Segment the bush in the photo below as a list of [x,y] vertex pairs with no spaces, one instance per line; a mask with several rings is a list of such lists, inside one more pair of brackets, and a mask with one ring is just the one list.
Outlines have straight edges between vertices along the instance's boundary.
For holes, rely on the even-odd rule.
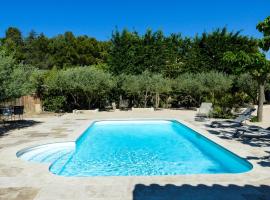
[[253,116],[250,120],[250,122],[259,122],[258,119],[258,117],[257,116]]
[[211,117],[216,118],[222,118],[227,119],[232,118],[233,115],[231,114],[231,110],[225,109],[223,107],[219,106],[214,106],[214,108],[211,114]]
[[59,112],[64,109],[64,106],[66,102],[66,98],[63,96],[50,96],[46,98],[45,98],[43,102],[44,110],[49,111],[55,112]]

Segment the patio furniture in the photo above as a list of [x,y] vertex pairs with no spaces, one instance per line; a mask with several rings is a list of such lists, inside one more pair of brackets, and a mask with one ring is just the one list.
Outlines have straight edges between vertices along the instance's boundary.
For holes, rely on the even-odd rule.
[[237,116],[242,115],[249,115],[253,113],[256,109],[252,107],[249,107],[245,109],[242,113],[236,115],[239,115]]
[[238,137],[246,139],[250,139],[257,138],[255,139],[264,138],[269,138],[270,140],[270,132],[269,128],[267,129],[263,129],[265,128],[250,126],[252,127],[241,127],[237,128],[235,133],[234,133],[233,137],[237,138]]
[[212,108],[212,103],[203,102],[200,107],[198,112],[195,117],[195,120],[198,121],[204,121],[209,117],[211,112],[212,112],[213,106]]
[[234,119],[233,120],[217,121],[213,121],[210,126],[213,128],[226,127],[237,127],[242,126],[242,123],[247,120],[251,118],[251,114],[255,111],[255,108],[247,108],[244,112]]
[[112,104],[112,108],[115,112],[116,108],[116,103],[114,101]]
[[120,100],[119,105],[119,109],[122,110],[128,110],[129,108],[129,101],[127,100]]
[[106,111],[115,111],[116,110],[116,106],[115,102],[110,103],[109,101],[106,101],[104,108]]
[[14,109],[10,106],[2,106],[1,108],[0,106],[0,111],[1,119],[4,121],[12,120],[13,110]]
[[13,106],[13,110],[14,120],[16,115],[17,117],[18,115],[19,120],[22,120],[23,118],[24,110],[24,106]]

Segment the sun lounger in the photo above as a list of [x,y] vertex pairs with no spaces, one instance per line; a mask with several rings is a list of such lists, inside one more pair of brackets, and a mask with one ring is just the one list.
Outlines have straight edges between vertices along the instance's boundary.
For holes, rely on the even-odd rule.
[[256,139],[263,138],[269,138],[270,140],[270,130],[261,128],[262,127],[254,127],[250,126],[252,127],[243,127],[237,128],[235,133],[234,133],[233,137],[238,137],[248,139],[258,138]]
[[243,125],[241,124],[245,121],[250,119],[251,118],[251,114],[256,110],[253,108],[247,108],[244,112],[234,119],[233,120],[217,121],[213,121],[210,126],[213,128],[224,127],[238,127]]
[[212,103],[203,102],[200,107],[198,113],[196,115],[195,120],[198,121],[203,121],[210,116],[210,114],[212,111]]
[[242,113],[238,114],[238,116],[241,115],[249,115],[253,113],[256,109],[252,107],[249,107],[245,109]]

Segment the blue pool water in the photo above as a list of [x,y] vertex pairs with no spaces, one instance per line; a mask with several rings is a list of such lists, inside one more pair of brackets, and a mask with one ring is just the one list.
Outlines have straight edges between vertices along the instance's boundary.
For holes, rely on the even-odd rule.
[[142,120],[138,121],[101,121],[93,123],[77,140],[75,150],[57,158],[50,167],[50,171],[56,174],[64,176],[143,176],[193,174],[239,173],[248,171],[253,167],[248,162],[209,140],[191,129],[176,121],[156,120]]

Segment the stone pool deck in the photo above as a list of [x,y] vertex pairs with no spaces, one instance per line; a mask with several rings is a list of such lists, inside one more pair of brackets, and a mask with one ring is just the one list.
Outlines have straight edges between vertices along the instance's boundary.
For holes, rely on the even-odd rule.
[[[180,200],[217,200],[229,199],[238,200],[270,200],[270,140],[255,140],[247,141],[240,139],[232,139],[230,134],[234,131],[232,128],[220,129],[209,128],[210,121],[206,122],[198,122],[194,121],[195,111],[179,110],[163,110],[161,111],[126,111],[104,112],[91,112],[83,114],[66,114],[61,116],[45,115],[34,116],[27,119],[28,124],[23,126],[19,129],[10,130],[0,136],[0,200],[79,200],[83,199],[92,200]],[[215,174],[193,175],[164,176],[142,177],[87,177],[83,178],[73,177],[62,177],[51,174],[48,170],[49,165],[44,164],[32,163],[16,158],[16,152],[24,148],[37,145],[57,142],[74,141],[89,125],[93,120],[108,119],[145,119],[175,119],[187,125],[219,144],[244,158],[247,158],[254,166],[252,170],[246,173],[238,174]],[[265,113],[265,121],[259,125],[266,127],[270,125],[270,108]]]

